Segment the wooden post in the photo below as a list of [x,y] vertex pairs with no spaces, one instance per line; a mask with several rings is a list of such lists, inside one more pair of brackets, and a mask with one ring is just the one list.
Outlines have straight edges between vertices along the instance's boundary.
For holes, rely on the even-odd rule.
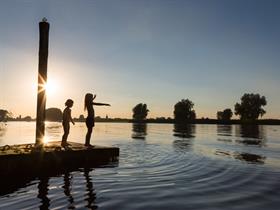
[[36,127],[36,146],[41,146],[43,145],[43,141],[45,129],[45,112],[46,102],[45,85],[47,81],[47,72],[48,50],[49,28],[49,24],[45,18],[39,23],[40,36],[39,41],[39,55],[38,76],[38,83],[37,102],[37,106]]

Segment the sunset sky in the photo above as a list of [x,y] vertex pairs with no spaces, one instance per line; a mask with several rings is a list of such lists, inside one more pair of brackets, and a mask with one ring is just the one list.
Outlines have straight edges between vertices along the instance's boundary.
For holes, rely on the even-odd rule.
[[48,94],[47,107],[57,107],[63,109],[65,100],[69,98],[74,99],[73,116],[77,117],[81,114],[85,114],[83,110],[83,98],[88,91],[97,94],[96,102],[109,102],[111,107],[96,107],[96,114],[103,117],[107,114],[111,117],[131,117],[133,107],[138,103],[146,103],[150,111],[149,117],[172,117],[174,104],[184,98],[192,99],[198,117],[216,117],[216,111],[228,108],[233,109],[235,104],[244,93],[259,93],[267,97],[268,105],[264,108],[268,111],[264,118],[280,118],[280,99],[279,95],[280,63],[280,1],[275,0],[115,0],[44,0],[0,0],[0,109],[6,109],[17,115],[35,117],[38,64],[39,21],[45,16],[50,24],[50,39],[48,69],[48,78],[54,90]]

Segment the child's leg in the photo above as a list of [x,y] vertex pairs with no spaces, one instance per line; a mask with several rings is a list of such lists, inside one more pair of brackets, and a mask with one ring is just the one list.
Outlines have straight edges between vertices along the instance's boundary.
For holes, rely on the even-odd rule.
[[87,145],[85,146],[90,145],[90,140],[92,132],[92,128],[94,127],[88,126],[88,130],[86,136],[85,145]]
[[64,123],[66,124],[63,124],[64,133],[62,137],[62,143],[60,144],[65,145],[69,134],[70,127],[69,123]]

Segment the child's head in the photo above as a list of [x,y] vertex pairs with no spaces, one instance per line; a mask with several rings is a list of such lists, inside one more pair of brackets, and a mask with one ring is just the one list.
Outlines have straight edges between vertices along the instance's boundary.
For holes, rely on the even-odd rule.
[[84,105],[84,109],[86,109],[87,105],[91,104],[94,98],[93,99],[93,94],[89,93],[88,92],[85,96]]
[[72,99],[67,99],[66,103],[65,101],[65,106],[70,107],[72,107],[74,102],[73,101]]

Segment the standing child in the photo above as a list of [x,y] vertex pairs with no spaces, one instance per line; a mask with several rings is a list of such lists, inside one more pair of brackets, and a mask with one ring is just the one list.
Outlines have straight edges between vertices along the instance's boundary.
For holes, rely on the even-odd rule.
[[67,143],[67,139],[69,134],[70,127],[70,123],[71,121],[73,125],[75,124],[71,116],[71,109],[69,108],[73,107],[73,100],[69,99],[65,102],[65,104],[66,108],[64,109],[63,114],[63,123],[62,121],[64,133],[62,137],[61,147],[69,146],[70,144]]
[[96,95],[92,96],[94,95],[90,93],[87,93],[85,96],[84,107],[85,111],[86,109],[88,113],[86,120],[86,125],[88,130],[87,131],[85,143],[85,146],[91,148],[89,147],[93,147],[90,143],[91,133],[92,135],[92,130],[95,124],[95,114],[93,105],[102,106],[110,106],[110,104],[104,103],[97,103],[92,101],[95,99]]

